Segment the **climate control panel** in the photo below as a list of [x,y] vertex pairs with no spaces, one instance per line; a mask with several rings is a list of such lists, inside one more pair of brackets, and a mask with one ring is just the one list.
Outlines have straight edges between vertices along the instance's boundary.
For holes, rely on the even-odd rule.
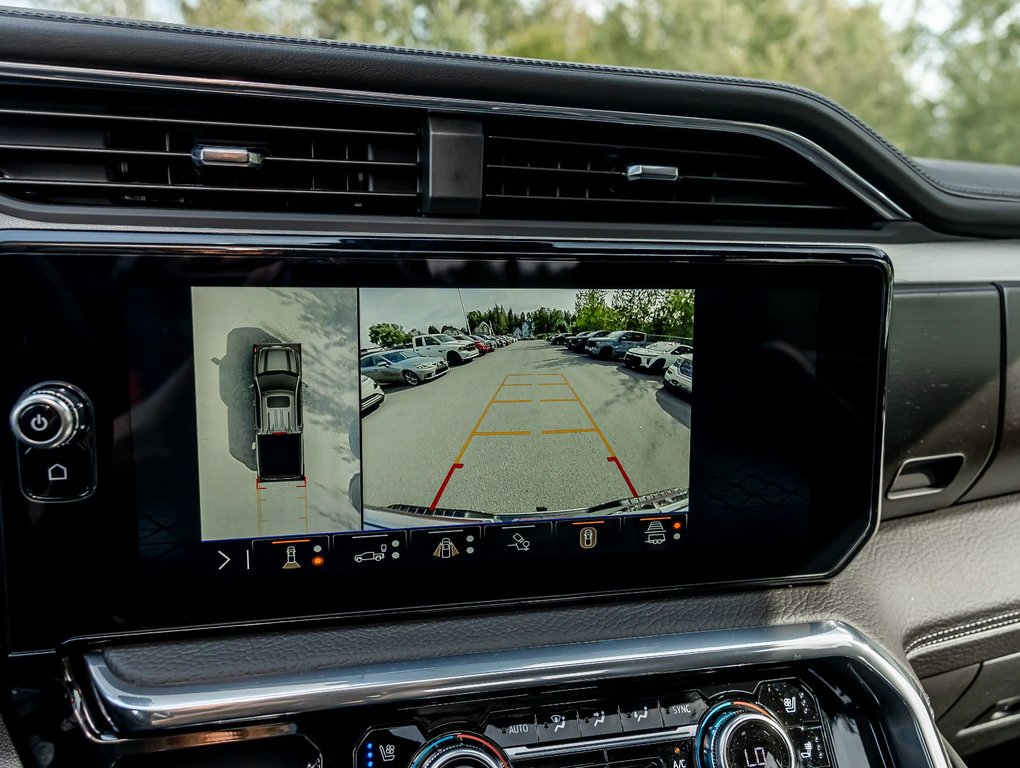
[[371,729],[358,744],[354,756],[354,768],[836,768],[830,752],[826,723],[814,694],[802,680],[777,678],[738,686],[708,686],[693,690],[681,690],[658,697],[577,702],[557,708],[494,710],[482,721],[464,722],[465,728],[451,729],[440,724],[410,723]]

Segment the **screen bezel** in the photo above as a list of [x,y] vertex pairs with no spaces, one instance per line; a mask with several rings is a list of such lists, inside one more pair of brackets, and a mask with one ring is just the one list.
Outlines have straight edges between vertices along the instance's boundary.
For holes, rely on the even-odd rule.
[[[836,391],[821,400],[818,423],[841,424],[846,432],[818,429],[808,541],[770,543],[764,554],[756,542],[714,548],[678,563],[652,563],[641,553],[606,556],[609,565],[582,581],[564,583],[562,576],[575,570],[578,557],[565,555],[525,569],[496,563],[461,566],[450,580],[430,569],[386,573],[375,583],[359,579],[354,593],[346,591],[342,582],[325,578],[303,595],[276,593],[280,605],[267,605],[262,587],[280,589],[279,583],[220,580],[204,563],[199,578],[137,571],[137,510],[103,480],[123,476],[124,448],[114,443],[111,415],[128,411],[125,381],[71,348],[34,349],[24,375],[2,391],[7,404],[34,380],[63,379],[81,384],[94,400],[99,425],[100,489],[91,499],[71,505],[32,504],[19,495],[11,461],[3,463],[4,526],[11,649],[21,651],[52,647],[66,639],[174,628],[362,615],[575,598],[823,580],[837,572],[877,527],[887,328],[892,267],[882,252],[867,248],[696,246],[672,243],[585,243],[571,242],[314,240],[240,237],[214,243],[199,237],[117,236],[107,234],[73,246],[37,243],[6,247],[8,263],[54,285],[49,299],[95,305],[94,290],[106,290],[105,322],[114,328],[128,285],[193,285],[197,269],[210,279],[232,285],[256,267],[283,263],[304,271],[303,284],[359,285],[350,276],[372,274],[384,285],[474,286],[638,287],[653,276],[662,287],[746,287],[753,290],[797,286],[821,292],[826,319],[819,338],[819,365],[829,366],[827,379]],[[131,278],[113,289],[66,274],[109,275],[119,264]],[[121,337],[100,340],[117,355],[127,347],[127,324],[121,321]],[[85,581],[99,600],[85,600],[68,582]],[[79,345],[96,345],[97,328],[85,327]],[[847,309],[854,309],[853,330],[844,320]],[[536,284],[529,265],[547,276]],[[59,339],[60,325],[48,329]]]

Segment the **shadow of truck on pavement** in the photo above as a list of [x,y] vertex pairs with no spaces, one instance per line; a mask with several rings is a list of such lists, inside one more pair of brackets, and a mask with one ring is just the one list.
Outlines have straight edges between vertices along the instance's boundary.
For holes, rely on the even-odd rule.
[[231,329],[227,337],[226,356],[211,359],[219,368],[219,396],[227,410],[228,447],[230,455],[253,472],[258,472],[254,447],[255,433],[253,375],[253,346],[257,344],[268,344],[281,343],[280,339],[262,329],[253,327]]

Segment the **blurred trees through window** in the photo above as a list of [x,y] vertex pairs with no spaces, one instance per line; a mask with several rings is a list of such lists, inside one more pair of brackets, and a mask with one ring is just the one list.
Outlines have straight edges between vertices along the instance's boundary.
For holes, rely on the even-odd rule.
[[705,73],[783,81],[816,90],[858,115],[911,155],[1020,164],[1020,0],[700,0],[26,0],[38,8],[160,20],[231,29],[389,45]]

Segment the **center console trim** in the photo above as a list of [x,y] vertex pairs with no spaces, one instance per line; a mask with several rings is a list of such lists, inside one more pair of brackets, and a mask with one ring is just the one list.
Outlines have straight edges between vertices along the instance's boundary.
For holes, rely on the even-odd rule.
[[112,731],[123,734],[159,731],[338,708],[439,699],[553,685],[565,685],[689,671],[839,658],[857,662],[872,670],[906,705],[932,768],[950,768],[926,697],[901,662],[856,629],[840,622],[829,622],[750,628],[580,643],[331,669],[262,677],[256,682],[244,681],[178,684],[159,686],[134,684],[121,678],[109,667],[101,650],[88,651],[83,658],[88,682]]

